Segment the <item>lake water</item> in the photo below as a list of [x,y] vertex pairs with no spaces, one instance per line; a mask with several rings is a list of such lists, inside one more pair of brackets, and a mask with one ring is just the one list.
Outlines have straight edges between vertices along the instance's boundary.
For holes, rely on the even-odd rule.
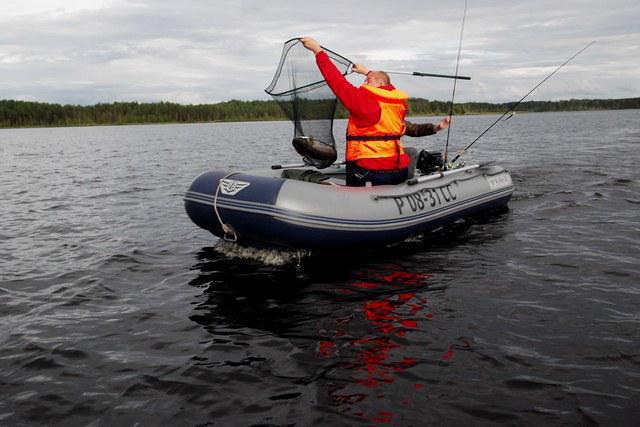
[[[292,124],[280,122],[0,130],[0,424],[131,425],[401,425],[511,423],[637,425],[640,409],[640,110],[599,112],[519,114],[495,127],[466,156],[468,162],[495,160],[510,170],[517,188],[508,212],[463,224],[423,239],[415,238],[387,249],[335,259],[266,251],[249,251],[225,244],[190,222],[184,211],[182,197],[194,177],[207,170],[263,167],[297,159],[290,143]],[[457,117],[451,135],[451,147],[459,150],[492,123],[494,116]],[[406,142],[410,145],[432,149],[443,148],[445,133]],[[345,123],[339,120],[335,135],[343,135]]]

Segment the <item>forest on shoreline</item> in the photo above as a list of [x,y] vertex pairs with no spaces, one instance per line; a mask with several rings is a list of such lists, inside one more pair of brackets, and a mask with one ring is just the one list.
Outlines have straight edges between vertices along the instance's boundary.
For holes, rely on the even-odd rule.
[[[166,102],[149,103],[127,102],[101,103],[89,106],[56,104],[13,100],[0,100],[0,128],[112,125],[173,123],[224,122],[261,121],[286,120],[286,116],[276,101],[248,101],[234,100],[213,104],[188,105]],[[577,111],[627,109],[640,109],[640,98],[625,98],[623,99],[577,99],[554,101],[530,101],[521,103],[514,111],[521,112]],[[409,109],[412,116],[448,115],[450,107],[450,102],[433,101],[421,98],[410,98]],[[455,115],[503,113],[516,103],[489,103],[470,102],[454,104]],[[347,111],[338,103],[336,118],[346,118]]]

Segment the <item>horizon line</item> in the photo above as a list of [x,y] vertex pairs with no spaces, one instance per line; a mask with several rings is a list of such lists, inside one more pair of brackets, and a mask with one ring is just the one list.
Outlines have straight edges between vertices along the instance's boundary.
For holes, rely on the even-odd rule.
[[[131,104],[135,103],[140,104],[170,104],[184,106],[199,106],[214,105],[235,102],[278,102],[272,99],[238,99],[234,98],[222,101],[206,103],[185,103],[165,100],[153,101],[124,100],[108,101],[99,101],[92,104],[66,103],[60,102],[42,101],[22,99],[17,99],[1,98],[0,102],[6,102],[8,101],[67,106],[91,107],[101,104]],[[533,100],[525,101],[522,103],[541,102],[583,101],[606,100],[604,101],[617,100],[640,99],[640,96],[631,96],[633,97],[611,98],[570,98],[551,100]],[[515,100],[511,101],[465,101],[455,102],[454,104],[506,104],[518,101]],[[410,97],[409,100],[424,100],[430,102],[449,103],[452,101],[446,100],[447,101],[418,97]]]

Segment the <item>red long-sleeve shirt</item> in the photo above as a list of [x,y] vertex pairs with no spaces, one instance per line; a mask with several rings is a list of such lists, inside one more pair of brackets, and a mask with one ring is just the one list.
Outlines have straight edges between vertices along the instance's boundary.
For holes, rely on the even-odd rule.
[[[381,113],[381,109],[379,104],[369,93],[366,89],[355,87],[343,76],[330,59],[326,52],[321,51],[316,54],[316,62],[318,67],[330,88],[350,113],[350,118],[356,126],[361,127],[373,126],[379,121]],[[357,166],[370,170],[389,170],[405,168],[409,165],[409,159],[408,155],[404,154],[400,157],[398,164],[398,156],[394,156],[382,158],[360,159],[355,162]],[[391,85],[381,86],[381,89],[390,90],[396,89]]]

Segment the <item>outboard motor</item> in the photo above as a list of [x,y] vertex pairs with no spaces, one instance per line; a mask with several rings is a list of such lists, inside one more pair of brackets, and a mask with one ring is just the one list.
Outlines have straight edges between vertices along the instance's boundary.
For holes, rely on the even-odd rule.
[[435,171],[441,170],[443,164],[442,153],[438,151],[433,151],[421,150],[418,156],[416,167],[422,174],[429,174]]

